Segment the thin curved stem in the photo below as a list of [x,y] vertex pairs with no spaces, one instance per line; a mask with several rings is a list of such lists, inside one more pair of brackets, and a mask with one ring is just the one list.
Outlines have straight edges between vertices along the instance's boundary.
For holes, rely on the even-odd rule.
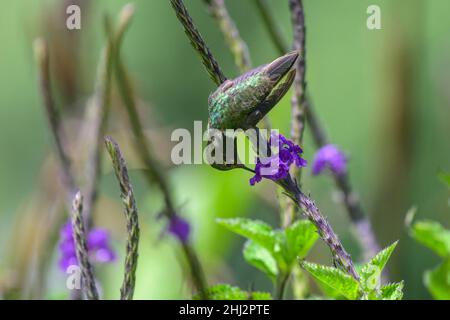
[[86,230],[85,221],[83,217],[83,199],[80,192],[77,192],[73,200],[72,221],[73,234],[74,238],[77,259],[80,267],[85,289],[86,295],[89,300],[99,300],[98,292],[96,287],[93,269],[89,259],[86,237]]
[[138,249],[140,232],[138,218],[138,212],[132,186],[129,178],[128,171],[123,155],[117,143],[110,137],[105,137],[105,143],[113,164],[114,171],[120,187],[121,195],[124,207],[125,217],[127,221],[127,239],[125,261],[125,266],[124,277],[120,291],[121,293],[121,300],[132,300],[134,293],[136,278],[136,271],[138,260]]
[[[168,220],[170,220],[176,217],[176,211],[168,183],[160,168],[160,164],[154,158],[148,141],[144,134],[143,127],[137,109],[135,96],[119,51],[115,51],[115,64],[114,69],[119,91],[127,112],[129,122],[134,138],[135,147],[138,154],[146,168],[143,172],[149,185],[156,183],[162,194],[164,199],[165,207],[164,213]],[[188,243],[180,243],[191,270],[191,277],[201,297],[206,299],[207,285],[203,269],[197,254],[193,247]],[[183,8],[178,6],[180,1],[172,1],[175,9],[184,12]],[[216,80],[220,79],[219,74],[214,73],[217,75]]]
[[195,26],[192,19],[189,14],[182,0],[170,0],[170,1],[178,19],[184,28],[185,32],[194,48],[200,56],[204,65],[208,72],[212,80],[218,85],[224,82],[226,78],[221,69],[218,63],[203,39],[203,38]]
[[239,31],[231,17],[225,5],[224,0],[203,0],[208,7],[211,14],[216,21],[234,58],[236,66],[238,67],[240,73],[244,73],[251,69],[251,60],[247,44],[245,42],[240,35]]
[[[365,213],[359,200],[353,190],[349,177],[348,171],[343,174],[339,175],[332,173],[333,177],[338,188],[343,194],[345,206],[350,219],[355,228],[356,234],[364,253],[364,260],[367,260],[374,256],[380,249],[370,221]],[[304,116],[314,142],[318,148],[330,143],[325,128],[321,122],[319,117],[316,113],[309,97],[305,83],[305,91],[303,92],[304,112]],[[260,12],[268,29],[279,28],[272,25],[277,23],[275,19],[268,20],[263,17],[266,15],[272,15],[268,6],[260,6]],[[281,34],[270,33],[273,43],[283,43]],[[290,50],[287,45],[282,46],[276,45],[280,54]],[[289,0],[291,5],[297,7],[301,0]],[[293,15],[293,20],[295,25],[295,18]],[[306,30],[303,27],[303,32]]]

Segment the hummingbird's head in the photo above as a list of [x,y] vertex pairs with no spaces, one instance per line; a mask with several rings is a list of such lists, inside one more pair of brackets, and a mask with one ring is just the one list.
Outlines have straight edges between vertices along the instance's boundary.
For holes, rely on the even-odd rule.
[[209,107],[209,124],[211,128],[215,128],[220,130],[231,129],[246,129],[254,127],[280,100],[286,93],[294,80],[295,72],[294,64],[299,55],[297,51],[293,51],[279,58],[268,64],[256,68],[232,80],[227,80],[223,83],[210,95],[208,103]]

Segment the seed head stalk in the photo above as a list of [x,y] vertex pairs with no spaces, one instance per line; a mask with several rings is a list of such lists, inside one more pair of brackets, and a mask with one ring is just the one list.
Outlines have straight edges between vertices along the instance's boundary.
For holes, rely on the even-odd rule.
[[[341,174],[331,173],[339,190],[342,192],[345,206],[350,219],[355,229],[359,241],[364,253],[364,260],[366,261],[377,254],[380,249],[370,221],[364,211],[360,202],[351,185],[348,170]],[[304,82],[302,97],[302,102],[304,114],[299,118],[303,119],[306,118],[306,122],[311,133],[314,142],[318,149],[330,143],[325,128],[316,112],[306,89],[306,83]],[[270,30],[281,30],[268,5],[258,5],[262,0],[255,0],[255,4],[257,5],[273,43],[275,44],[280,54],[291,50],[287,45],[279,45],[285,42],[281,32],[273,32]],[[303,43],[303,50],[305,50],[305,36],[304,13],[302,0],[289,0],[292,19],[294,27],[294,46]],[[302,41],[295,40],[296,36],[301,36]],[[303,55],[306,64],[306,50]],[[295,115],[292,120],[295,121]]]
[[[164,214],[169,221],[176,217],[176,211],[170,190],[166,179],[161,170],[160,165],[154,158],[149,144],[144,132],[140,118],[137,110],[134,92],[121,57],[120,51],[116,50],[114,54],[114,72],[120,95],[124,104],[127,113],[134,139],[135,148],[139,156],[146,167],[144,174],[149,185],[156,183],[163,196],[165,205]],[[189,242],[180,242],[183,251],[190,268],[192,280],[201,297],[206,299],[207,285],[203,269],[196,252]],[[198,50],[201,52],[205,66],[210,71],[211,76],[214,81],[222,81],[224,77],[206,45],[202,44],[198,45]],[[198,32],[190,21],[185,22],[190,26],[185,32],[194,39],[202,39]],[[175,9],[183,12],[183,7],[178,7],[178,1],[171,1]]]
[[[288,195],[293,199],[297,206],[304,210],[306,217],[316,225],[323,240],[329,247],[337,264],[343,266],[346,271],[358,280],[358,276],[355,270],[351,259],[344,249],[338,238],[327,221],[323,218],[318,209],[312,201],[301,192],[290,175],[284,182],[280,184]],[[171,0],[172,5],[179,20],[182,24],[194,48],[198,52],[204,61],[204,55],[202,50],[198,50],[198,48],[207,48],[206,44],[195,27],[193,21],[188,12],[182,0]],[[216,9],[217,12],[222,12],[222,15],[212,14],[218,20],[219,26],[227,25],[219,20],[222,19],[231,19],[229,14],[223,14],[225,9],[223,1],[205,0],[205,2],[211,6],[220,6],[220,10]],[[212,79],[219,79],[223,74],[218,64],[208,48],[208,60],[215,61],[213,69],[210,64],[204,63],[210,74],[213,74]],[[284,290],[289,275],[284,275],[277,280],[276,293],[276,297],[283,298]],[[301,71],[301,77],[298,82],[301,88],[305,87],[304,78],[304,65],[297,68],[303,68]],[[240,33],[234,32],[233,37],[227,34],[228,31],[221,28],[225,35],[225,39],[233,38],[236,42],[236,36]],[[235,50],[231,47],[230,51],[234,54],[240,54],[243,52]],[[241,61],[245,59],[237,57],[234,61]],[[195,37],[192,36],[193,33],[188,30],[195,30]],[[242,43],[243,41],[239,39],[238,42]],[[299,132],[303,132],[302,128]]]
[[77,192],[75,196],[73,201],[72,220],[72,225],[77,259],[79,263],[80,267],[87,298],[90,300],[98,300],[98,293],[96,288],[94,274],[92,266],[89,260],[89,258],[86,240],[86,232],[85,221],[82,214],[83,210],[83,200],[80,192]]
[[121,300],[132,300],[134,293],[136,278],[136,271],[138,260],[138,249],[140,232],[138,218],[138,212],[132,186],[130,181],[126,164],[121,151],[117,143],[110,137],[106,137],[105,140],[106,147],[112,161],[115,174],[119,183],[126,221],[127,221],[127,235],[124,278],[121,289]]

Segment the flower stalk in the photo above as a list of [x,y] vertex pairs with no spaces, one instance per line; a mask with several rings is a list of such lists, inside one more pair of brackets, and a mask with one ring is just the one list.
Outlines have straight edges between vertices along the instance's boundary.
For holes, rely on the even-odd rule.
[[300,189],[295,181],[290,175],[286,179],[278,181],[278,184],[283,188],[286,193],[302,211],[303,213],[316,227],[322,240],[326,243],[332,253],[335,264],[340,267],[351,276],[357,280],[359,280],[359,276],[355,268],[350,255],[346,251],[335,232],[333,230],[331,226],[310,197],[306,196]]
[[[284,168],[287,164],[289,166],[294,163],[290,158],[294,157],[298,160],[294,162],[296,167],[302,167],[307,164],[300,156],[302,150],[291,141],[289,141],[279,134],[279,139],[289,146],[298,147],[298,149],[287,149],[289,152],[289,158],[285,155],[277,155],[280,159],[278,166],[278,172],[282,171],[287,173],[280,175],[266,175],[264,178],[271,180],[279,185],[287,196],[292,200],[301,211],[307,219],[311,221],[316,227],[321,238],[329,248],[333,256],[334,264],[342,269],[351,276],[359,281],[359,276],[355,268],[351,257],[346,251],[335,232],[333,230],[331,226],[310,197],[306,195],[301,191],[295,178]],[[277,282],[276,293],[283,294],[286,282],[281,278],[285,276],[289,277],[289,274],[285,275],[281,275]],[[269,143],[260,136],[260,139],[270,148]],[[283,163],[282,158],[287,159],[287,162]],[[254,149],[258,152],[257,146],[254,145]]]
[[72,171],[72,164],[68,153],[64,146],[65,145],[66,137],[62,124],[61,118],[55,103],[51,87],[50,64],[49,48],[47,42],[43,39],[39,38],[34,41],[34,49],[35,57],[38,69],[38,80],[40,88],[40,92],[42,97],[46,115],[53,138],[55,145],[56,153],[61,167],[62,181],[64,188],[66,191],[66,206],[69,212],[71,212],[71,202],[77,190],[75,186],[75,180]]
[[92,216],[97,196],[101,170],[102,141],[106,130],[109,113],[111,96],[112,53],[113,49],[113,40],[108,33],[107,43],[101,54],[100,60],[98,64],[97,77],[94,96],[90,104],[88,104],[87,115],[87,120],[89,123],[90,139],[92,143],[88,144],[88,158],[86,164],[85,198],[84,211],[84,216],[88,228],[90,228],[92,221]]
[[203,39],[201,35],[195,26],[182,0],[170,0],[172,6],[178,19],[183,26],[186,34],[188,37],[192,45],[201,58],[203,63],[211,78],[217,85],[219,85],[224,82],[226,78],[221,69],[218,63]]
[[[156,183],[162,194],[164,199],[165,208],[163,212],[166,217],[169,221],[176,217],[176,211],[168,183],[160,168],[160,164],[155,159],[152,153],[147,138],[145,137],[143,127],[137,109],[135,96],[118,48],[116,48],[114,55],[114,72],[120,95],[127,113],[134,139],[135,148],[141,160],[147,168],[143,172],[149,185]],[[206,299],[207,285],[203,269],[196,252],[189,242],[179,242],[182,248],[189,265],[193,282],[201,297]],[[205,66],[210,73],[213,81],[223,81],[224,77],[206,45],[203,43],[197,47],[202,55]],[[202,39],[190,20],[186,20],[187,26],[186,33],[194,39]],[[181,17],[185,7],[179,5],[179,1],[173,0],[172,4]],[[131,13],[129,18],[131,19]]]
[[[288,177],[278,181],[283,181],[278,183],[283,187],[285,191],[305,213],[306,217],[314,223],[318,229],[324,242],[329,246],[335,260],[337,264],[342,266],[347,272],[355,278],[359,279],[350,257],[346,252],[333,230],[326,220],[321,216],[319,209],[315,206],[314,202],[304,195],[297,186],[290,174],[288,174]],[[171,0],[173,6],[175,1],[178,6],[174,6],[177,16],[185,29],[196,29],[190,16],[182,1]],[[286,277],[281,277],[277,280],[278,284],[276,287],[276,295],[282,298],[285,290],[285,286],[290,275],[285,275]],[[196,48],[201,45],[206,47],[204,40],[200,39],[200,44],[196,44],[197,38],[189,37],[194,48]],[[299,80],[300,86],[305,86],[304,79],[304,74],[305,68],[301,64],[299,68],[303,75]],[[215,72],[210,67],[209,72]],[[299,39],[300,43],[305,40]],[[216,60],[211,55],[211,59]],[[302,101],[300,98],[298,101]]]
[[[346,209],[364,253],[364,260],[366,261],[375,255],[380,249],[370,221],[364,211],[360,202],[351,185],[348,170],[343,173],[339,174],[332,173],[333,177],[338,188],[342,193]],[[314,109],[307,91],[305,85],[303,95],[303,101],[304,115],[314,142],[317,148],[330,144],[326,131]],[[281,33],[272,32],[269,30],[280,29],[276,22],[276,18],[267,19],[266,16],[272,16],[272,12],[268,6],[262,6],[258,5],[259,10],[262,16],[273,42],[276,46],[280,54],[291,50],[287,45],[280,46],[284,41]],[[294,27],[294,35],[303,33],[303,47],[305,50],[305,33],[304,18],[302,0],[290,0],[291,13],[294,24],[298,24],[297,28]],[[306,64],[306,50],[302,56]],[[260,0],[255,0],[256,5]]]
[[112,161],[115,174],[119,184],[121,195],[120,195],[123,202],[125,216],[127,223],[127,234],[126,247],[125,266],[124,277],[120,291],[121,293],[121,300],[132,300],[134,293],[136,278],[136,271],[138,260],[139,237],[140,233],[138,218],[138,212],[132,186],[129,178],[127,166],[120,149],[117,143],[110,137],[106,137],[105,142],[106,148]]
[[114,51],[120,50],[124,34],[128,27],[135,8],[129,4],[124,6],[119,15],[119,21],[117,29],[114,33],[111,27],[110,22],[107,16],[105,18],[105,29],[107,37],[107,43],[103,50],[98,64],[97,77],[95,87],[95,93],[91,103],[88,107],[88,113],[86,117],[89,124],[90,135],[89,139],[94,142],[89,145],[88,158],[86,166],[86,175],[84,215],[88,228],[92,222],[92,212],[96,201],[101,170],[101,160],[103,140],[107,126],[111,101],[111,93]]
[[74,238],[77,259],[80,267],[85,291],[88,300],[98,300],[98,295],[92,266],[89,260],[88,250],[86,240],[86,233],[85,222],[82,214],[83,210],[83,199],[80,192],[77,192],[73,200],[72,221],[73,234]]
[[241,73],[244,73],[251,69],[251,60],[247,44],[243,40],[235,23],[232,19],[225,5],[224,0],[203,0],[208,7],[211,15],[216,21],[234,58],[235,63]]

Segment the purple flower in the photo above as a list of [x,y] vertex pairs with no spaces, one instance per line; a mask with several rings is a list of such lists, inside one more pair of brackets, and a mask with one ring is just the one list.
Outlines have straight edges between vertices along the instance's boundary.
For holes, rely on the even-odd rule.
[[347,167],[347,159],[345,155],[337,146],[328,144],[324,146],[317,151],[313,162],[312,171],[314,175],[320,174],[324,169],[328,167],[332,172],[339,175],[345,172]]
[[264,178],[267,178],[273,180],[279,180],[288,177],[290,165],[294,164],[298,167],[304,167],[308,164],[305,159],[301,158],[303,151],[300,147],[284,137],[283,135],[272,132],[271,137],[271,145],[278,145],[278,153],[274,154],[271,156],[263,158],[258,157],[256,160],[255,174],[249,181],[252,186],[259,182]]
[[170,219],[170,222],[168,226],[167,231],[178,239],[179,239],[180,242],[185,243],[188,241],[190,232],[190,226],[188,222],[182,218],[176,215]]
[[[94,228],[88,233],[87,240],[88,254],[93,262],[106,263],[114,261],[116,259],[116,255],[109,245],[109,235],[107,231],[100,228]],[[78,265],[78,261],[76,255],[75,243],[74,241],[71,222],[67,222],[60,230],[60,235],[59,250],[61,254],[59,262],[59,267],[64,273],[70,265]]]

